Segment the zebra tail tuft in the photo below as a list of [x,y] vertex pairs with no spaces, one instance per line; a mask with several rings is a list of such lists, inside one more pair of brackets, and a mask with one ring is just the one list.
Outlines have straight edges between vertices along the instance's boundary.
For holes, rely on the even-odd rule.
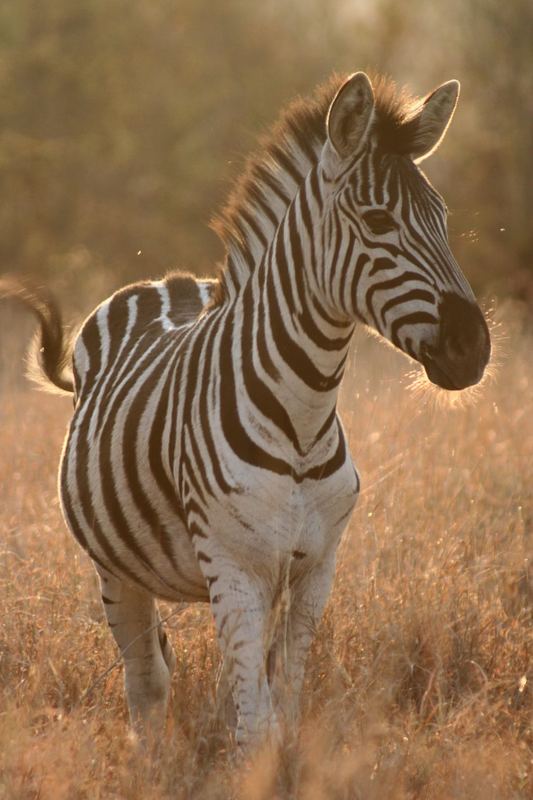
[[73,347],[73,338],[67,335],[63,327],[61,312],[54,298],[47,289],[34,286],[31,282],[4,275],[0,280],[0,300],[13,300],[20,303],[34,314],[39,323],[40,329],[36,333],[29,351],[27,365],[27,376],[42,389],[54,393],[74,393],[74,383],[71,364]]

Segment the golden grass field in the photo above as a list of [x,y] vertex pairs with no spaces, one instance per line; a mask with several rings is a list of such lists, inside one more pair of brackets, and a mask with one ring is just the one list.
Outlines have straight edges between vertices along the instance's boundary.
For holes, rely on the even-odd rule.
[[245,763],[238,759],[214,693],[219,657],[207,606],[184,606],[167,622],[178,660],[165,738],[159,758],[150,762],[128,734],[121,667],[103,616],[92,566],[62,522],[56,491],[57,462],[71,407],[71,400],[38,393],[15,378],[23,369],[16,343],[19,338],[11,323],[3,327],[0,426],[0,800],[97,800],[101,798],[157,800],[270,800],[288,798],[303,800],[479,800],[533,798],[532,698],[533,510],[533,337],[521,315],[509,307],[496,333],[500,341],[495,374],[468,403],[441,403],[435,392],[412,391],[409,362],[391,350],[360,336],[342,390],[341,408],[364,490],[340,549],[336,583],[308,663],[301,729],[287,737],[279,753],[266,750]]

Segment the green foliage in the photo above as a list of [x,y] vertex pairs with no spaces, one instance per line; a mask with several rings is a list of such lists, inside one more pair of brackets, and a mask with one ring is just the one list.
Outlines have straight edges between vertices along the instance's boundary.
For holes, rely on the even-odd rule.
[[516,0],[504,9],[497,0],[436,0],[431,4],[401,0],[348,3],[338,0],[309,0],[288,4],[275,0],[258,4],[235,0],[157,0],[53,0],[47,3],[20,0],[0,5],[0,179],[4,195],[0,211],[0,270],[33,273],[71,296],[81,308],[127,280],[156,275],[176,265],[200,273],[211,272],[223,251],[207,226],[259,132],[274,120],[281,105],[298,93],[306,93],[334,70],[374,69],[386,71],[422,94],[444,79],[459,77],[464,85],[459,115],[442,157],[427,167],[455,213],[450,226],[458,256],[478,287],[532,293],[530,209],[532,205],[530,85],[532,74],[530,34],[533,13],[529,0]]

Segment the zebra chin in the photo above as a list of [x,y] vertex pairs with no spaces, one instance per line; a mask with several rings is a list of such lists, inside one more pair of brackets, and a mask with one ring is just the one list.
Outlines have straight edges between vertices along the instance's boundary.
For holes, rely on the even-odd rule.
[[434,360],[427,359],[423,364],[427,376],[430,381],[441,388],[450,391],[459,391],[475,385],[481,381],[484,373],[484,366],[478,368],[467,373],[462,371],[459,373],[455,371],[446,364],[443,368]]

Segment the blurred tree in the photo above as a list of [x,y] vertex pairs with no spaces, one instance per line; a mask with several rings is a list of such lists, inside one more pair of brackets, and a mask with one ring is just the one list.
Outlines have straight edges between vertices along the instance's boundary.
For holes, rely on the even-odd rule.
[[386,71],[421,93],[453,75],[463,80],[463,103],[443,157],[428,162],[428,169],[455,209],[451,222],[457,245],[478,285],[502,282],[502,275],[531,276],[531,231],[527,225],[532,190],[531,170],[531,23],[533,11],[529,0],[517,0],[503,9],[496,0],[375,0],[297,0],[293,3],[271,0],[258,4],[237,0],[213,3],[208,0],[76,0],[51,0],[47,3],[21,0],[0,4],[0,176],[3,200],[0,210],[0,269],[31,272],[71,295],[75,306],[84,307],[127,280],[156,275],[175,265],[207,273],[221,255],[221,246],[207,227],[259,132],[274,120],[281,106],[297,93],[307,93],[332,71],[365,68]]
[[469,123],[464,130],[465,147],[473,156],[464,160],[463,180],[466,186],[465,197],[467,205],[478,212],[480,264],[488,280],[495,282],[500,292],[517,294],[533,305],[533,234],[531,224],[533,204],[533,4],[528,0],[514,0],[510,6],[503,5],[497,0],[471,0],[467,3],[456,1],[460,49],[468,82],[472,91]]

